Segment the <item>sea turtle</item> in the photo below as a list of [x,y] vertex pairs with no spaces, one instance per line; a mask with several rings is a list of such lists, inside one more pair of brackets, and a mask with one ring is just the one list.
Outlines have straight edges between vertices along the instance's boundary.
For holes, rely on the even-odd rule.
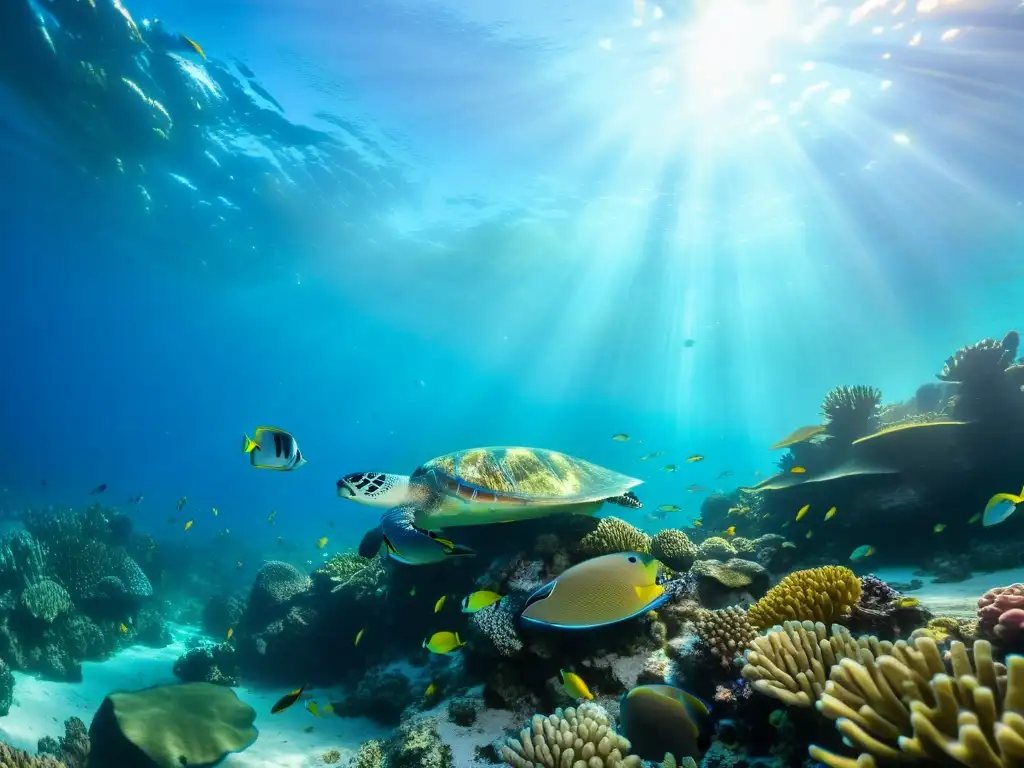
[[370,506],[387,508],[379,526],[366,534],[359,550],[365,557],[374,555],[382,543],[393,558],[408,563],[440,562],[448,557],[475,553],[436,535],[443,528],[534,519],[556,514],[593,514],[606,502],[630,508],[640,508],[642,504],[630,490],[642,481],[558,452],[526,447],[493,447],[462,450],[427,461],[409,476],[372,472],[351,473],[337,481],[337,496]]

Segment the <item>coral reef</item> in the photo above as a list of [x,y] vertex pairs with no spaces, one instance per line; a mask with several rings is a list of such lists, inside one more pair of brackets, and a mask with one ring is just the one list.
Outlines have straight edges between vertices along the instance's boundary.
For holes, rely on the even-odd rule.
[[205,682],[228,686],[235,686],[239,684],[237,664],[235,660],[235,649],[227,643],[216,645],[207,645],[191,649],[176,660],[173,669],[174,675],[183,682]]
[[663,529],[654,535],[651,540],[650,549],[652,555],[668,567],[676,571],[687,571],[695,560],[698,553],[697,548],[683,531],[676,529]]
[[24,751],[17,749],[0,741],[0,768],[68,768],[65,764],[48,755],[34,756]]
[[281,616],[292,599],[308,590],[311,585],[311,579],[289,563],[278,561],[269,561],[260,568],[256,575],[249,598],[247,620],[254,621],[264,624]]
[[332,582],[331,590],[335,592],[344,589],[350,591],[356,599],[372,599],[383,595],[386,590],[386,581],[387,575],[386,560],[381,554],[371,558],[363,558],[355,550],[333,554],[322,566],[315,571],[314,576],[324,576]]
[[698,613],[695,622],[697,634],[721,666],[731,668],[734,662],[744,651],[757,635],[756,630],[749,623],[746,611],[734,607],[715,611],[702,610]]
[[[919,637],[912,646],[898,642],[888,654],[860,660],[844,659],[834,668],[818,706],[820,713],[833,720],[847,743],[860,751],[859,765],[874,765],[874,760],[914,762],[924,765],[951,763],[973,766],[1007,766],[1017,764],[1024,753],[1024,727],[1019,710],[1024,691],[1024,657],[1008,658],[1005,681],[1000,681],[1002,669],[993,661],[988,641],[975,642],[973,665],[964,644],[955,640],[950,647],[950,671],[945,666],[942,655],[933,640]],[[855,764],[850,760],[812,745],[811,757],[835,768]]]
[[877,655],[891,649],[891,644],[870,636],[865,636],[855,640],[843,626],[832,624],[831,634],[823,623],[787,621],[783,625],[752,641],[746,653],[742,676],[751,683],[754,690],[777,699],[788,705],[803,707],[809,707],[823,695],[829,671],[843,658],[852,657],[858,658],[865,652]]
[[595,530],[585,535],[580,542],[581,549],[589,556],[595,556],[617,552],[630,551],[645,553],[651,553],[651,537],[647,534],[623,520],[613,516],[601,518]]
[[1016,583],[1008,586],[989,589],[978,601],[978,609],[977,614],[979,621],[978,631],[981,636],[1018,649],[1024,639],[1024,584]]
[[586,703],[577,708],[560,709],[547,717],[535,715],[529,727],[522,730],[517,738],[511,736],[501,748],[501,758],[514,768],[557,768],[576,765],[577,759],[590,768],[640,768],[640,757],[628,756],[629,742],[615,732],[613,721],[604,709],[592,703]]
[[13,702],[13,693],[15,685],[15,679],[8,665],[0,658],[0,717],[8,715]]
[[380,665],[367,671],[354,689],[342,700],[334,703],[335,712],[340,715],[368,717],[386,725],[397,725],[403,712],[415,699],[409,678],[399,670]]
[[842,566],[825,566],[817,568],[793,572],[785,577],[763,597],[749,609],[749,616],[752,626],[763,629],[790,620],[807,620],[829,623],[836,621],[847,614],[860,598],[862,584],[852,570]]
[[719,537],[710,537],[702,542],[698,548],[698,558],[702,560],[712,560],[727,559],[734,557],[738,554],[735,548],[730,542],[723,538]]
[[45,579],[26,587],[21,596],[21,603],[32,616],[51,624],[58,616],[71,610],[73,605],[70,595],[64,588],[52,580]]
[[848,443],[857,438],[869,434],[875,430],[882,394],[877,388],[861,385],[839,386],[829,392],[822,403],[821,410],[825,423],[827,436],[835,440]]
[[91,745],[89,735],[84,722],[75,716],[64,721],[65,734],[58,740],[51,737],[44,737],[39,740],[37,747],[39,755],[48,755],[58,760],[67,768],[87,768]]

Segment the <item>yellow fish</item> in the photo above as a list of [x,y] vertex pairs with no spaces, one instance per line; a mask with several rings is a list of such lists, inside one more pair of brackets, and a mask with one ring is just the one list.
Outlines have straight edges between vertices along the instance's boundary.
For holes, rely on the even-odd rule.
[[786,541],[781,544],[782,548],[796,548],[796,546],[793,542],[787,541]]
[[193,525],[194,524],[194,520],[188,520],[184,526],[184,531],[188,531]]
[[437,687],[435,682],[431,682],[426,689],[424,693],[424,698],[430,698],[437,693]]
[[810,504],[803,506],[798,512],[796,516],[795,521],[799,522],[806,514],[810,508]]
[[183,507],[187,504],[187,497],[183,496],[178,501],[175,508],[179,511],[181,511]]
[[312,700],[307,702],[305,708],[314,716],[319,716],[317,704]]
[[442,608],[446,600],[446,596],[442,595],[436,602],[434,608],[434,613],[438,613]]
[[796,466],[791,468],[790,472],[796,474],[801,474],[806,473],[806,469],[800,466]]
[[973,524],[979,522],[983,517],[982,513],[977,513],[971,517],[968,521],[969,524]]
[[705,457],[699,454],[695,454],[686,458],[685,461],[688,463],[694,463],[698,462],[703,461]]
[[901,597],[897,602],[897,607],[905,609],[913,608],[917,607],[920,603],[918,599],[913,597]]
[[443,631],[439,631],[423,641],[422,647],[435,654],[443,655],[451,653],[460,647],[465,644],[460,638],[457,632]]
[[1018,505],[1024,503],[1024,488],[1019,495],[1004,493],[998,493],[993,495],[986,504],[982,517],[982,527],[988,527],[999,524],[1015,513]]
[[664,471],[672,473],[677,471],[677,465],[673,464],[669,464],[664,467]]
[[321,715],[326,715],[334,712],[333,706],[330,702],[320,709]]
[[808,531],[805,538],[810,539],[813,537],[813,531]]
[[936,534],[943,532],[947,526],[941,523],[937,524],[933,527],[933,533]]
[[322,537],[317,540],[316,545],[318,549],[323,549],[328,542],[328,537]]
[[731,526],[726,529],[725,530],[725,534],[728,536],[735,536],[736,532],[736,528],[735,526]]
[[829,509],[829,510],[824,517],[825,522],[835,516],[837,509],[834,505],[833,507]]
[[226,641],[230,641],[232,639],[233,635],[233,628],[229,628],[227,631],[226,636]]
[[119,626],[120,630],[123,634],[127,634],[129,630],[127,626],[123,623],[122,622]]
[[595,698],[584,680],[576,674],[570,671],[560,670],[562,681],[562,688],[570,697],[575,699],[582,698],[588,700]]
[[198,43],[187,36],[179,33],[180,38],[205,60],[207,57],[202,47]]
[[695,527],[698,528],[703,526],[703,524],[701,520],[696,520],[691,524]]
[[501,595],[493,591],[481,590],[473,593],[464,598],[461,605],[461,609],[463,613],[474,613],[501,600]]
[[353,645],[357,646],[362,638],[366,628],[363,628],[358,631],[355,637]]

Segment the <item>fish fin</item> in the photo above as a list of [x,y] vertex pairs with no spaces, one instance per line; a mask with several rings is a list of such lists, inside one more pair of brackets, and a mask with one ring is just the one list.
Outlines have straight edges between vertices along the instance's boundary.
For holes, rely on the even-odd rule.
[[447,556],[473,556],[477,554],[475,550],[465,546],[459,545],[450,540],[439,537],[436,533],[422,530],[417,528],[416,530],[421,533],[428,536],[443,547]]
[[640,600],[646,604],[652,603],[664,595],[665,591],[661,585],[655,584],[645,586],[635,586],[634,589]]
[[524,606],[524,609],[535,603],[547,598],[551,595],[555,588],[556,584],[556,580],[553,580],[543,585],[533,592],[527,599]]
[[1024,502],[1024,489],[1023,487],[1020,493],[1018,503],[1023,502]]
[[261,449],[257,442],[250,438],[244,432],[243,437],[243,444],[242,449],[243,453],[250,453],[254,450],[261,450]]
[[473,549],[462,545],[453,544],[451,549],[445,553],[450,557],[472,556],[476,556],[477,552]]

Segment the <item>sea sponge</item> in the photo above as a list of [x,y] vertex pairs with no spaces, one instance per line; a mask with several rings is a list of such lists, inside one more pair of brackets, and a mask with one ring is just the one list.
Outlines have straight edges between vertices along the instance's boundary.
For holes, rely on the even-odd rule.
[[63,587],[51,580],[46,579],[26,587],[21,596],[21,602],[31,615],[51,624],[59,615],[71,609],[73,604],[69,594]]
[[745,660],[742,675],[755,691],[773,697],[788,705],[809,707],[822,696],[830,669],[840,660],[849,657],[858,658],[866,652],[877,656],[890,650],[893,644],[870,635],[854,639],[845,627],[833,623],[830,634],[824,623],[787,621],[780,627],[774,628],[766,635],[752,639],[744,656]]
[[697,556],[697,548],[683,531],[676,529],[664,529],[655,534],[651,542],[651,554],[660,561],[675,571],[685,571],[690,568]]
[[861,593],[861,582],[854,572],[844,566],[826,566],[790,573],[749,609],[749,617],[752,625],[757,628],[764,629],[788,620],[807,620],[824,622],[829,624],[841,618],[857,603]]
[[186,765],[215,765],[230,753],[242,751],[255,742],[258,732],[253,725],[256,714],[254,709],[240,700],[231,688],[204,682],[155,686],[137,691],[108,693],[93,719],[89,732],[92,745],[89,766],[109,766],[152,765],[164,768]]
[[651,551],[651,536],[616,516],[603,518],[599,521],[596,529],[583,536],[580,542],[581,547],[588,555],[595,556],[613,553],[634,551],[646,554]]
[[630,748],[629,741],[616,733],[612,720],[602,707],[588,702],[577,708],[557,709],[555,713],[546,717],[535,714],[529,728],[524,728],[517,738],[509,737],[499,751],[501,758],[514,768],[562,768],[581,764],[590,768],[639,768],[642,763],[638,756],[626,756]]
[[725,559],[736,556],[737,552],[734,546],[724,538],[720,537],[710,537],[701,543],[698,549],[698,559],[705,560]]
[[890,653],[877,658],[843,659],[832,671],[817,710],[834,721],[845,742],[861,753],[856,760],[836,755],[812,745],[809,755],[833,768],[875,765],[875,760],[930,765],[958,764],[975,768],[997,768],[1021,765],[1024,755],[1024,656],[1008,657],[1005,680],[1002,666],[993,662],[991,643],[980,640],[973,645],[973,665],[963,642],[952,642],[949,654],[951,674],[947,674],[944,658],[933,640],[919,637],[912,646],[902,641],[895,643]]
[[702,610],[697,616],[695,622],[697,633],[712,655],[717,658],[721,666],[729,668],[737,658],[757,636],[757,631],[750,626],[745,610],[737,607],[732,607],[714,611]]
[[827,394],[821,406],[821,411],[824,418],[827,434],[833,438],[845,441],[851,441],[856,438],[873,432],[876,426],[882,394],[877,388],[862,385],[848,386],[836,386]]

